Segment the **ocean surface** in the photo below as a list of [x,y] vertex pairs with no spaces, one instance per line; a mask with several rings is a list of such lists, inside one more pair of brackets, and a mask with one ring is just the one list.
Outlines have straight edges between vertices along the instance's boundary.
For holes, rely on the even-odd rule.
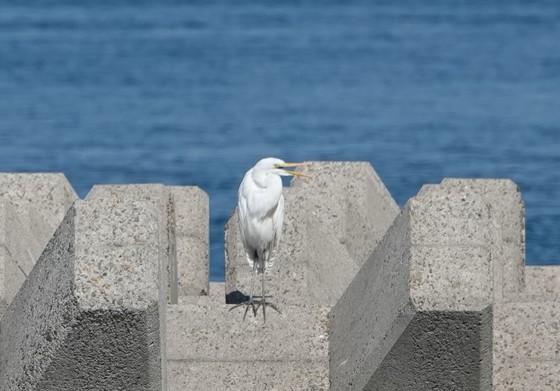
[[188,2],[151,0],[79,1],[1,0],[0,5],[0,172],[63,171],[82,198],[94,184],[131,183],[158,183],[200,186],[211,196],[211,279],[223,280],[223,227],[236,202],[236,191],[245,171],[262,157],[276,156],[288,161],[313,160],[368,160],[401,206],[426,183],[439,183],[444,177],[511,178],[520,186],[526,206],[527,263],[536,264],[560,264],[560,1],[482,0],[388,1],[206,1]]

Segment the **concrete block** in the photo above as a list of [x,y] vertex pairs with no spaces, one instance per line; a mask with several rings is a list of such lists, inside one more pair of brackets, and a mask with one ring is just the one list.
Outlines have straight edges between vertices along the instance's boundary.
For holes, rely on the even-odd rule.
[[495,336],[494,340],[496,351],[500,353],[501,358],[518,362],[531,360],[542,361],[549,361],[560,360],[560,353],[558,349],[560,330],[560,302],[513,302],[494,307],[495,325]]
[[487,390],[492,389],[492,307],[494,295],[494,262],[501,259],[494,244],[502,232],[501,221],[495,218],[494,206],[479,192],[467,187],[449,184],[438,186],[429,186],[408,202],[372,255],[356,276],[331,312],[332,331],[330,337],[330,376],[332,390],[429,390],[433,389],[460,390],[470,389]]
[[[101,199],[105,200],[121,198],[126,196],[126,194],[135,195],[138,191],[147,192],[144,196],[147,201],[156,202],[162,216],[166,216],[166,226],[164,235],[168,246],[169,267],[167,271],[170,283],[168,295],[171,303],[176,303],[188,295],[207,295],[209,290],[208,284],[209,264],[209,203],[207,193],[196,187],[187,187],[155,185],[122,185],[118,186],[94,186],[85,200]],[[134,189],[134,191],[123,191],[123,189]]]
[[481,309],[489,305],[493,298],[492,261],[491,257],[492,253],[483,247],[461,247],[457,248],[449,247],[411,246],[410,251],[411,260],[418,260],[422,264],[411,265],[410,288],[413,301],[417,308],[422,308],[446,310],[471,310],[476,308]]
[[35,208],[30,204],[15,204],[11,201],[4,198],[0,198],[0,246],[5,247],[7,251],[11,254],[13,261],[21,270],[25,275],[29,274],[40,254],[43,250],[46,244],[45,237],[50,232],[50,228],[40,216]]
[[166,361],[164,340],[168,250],[167,226],[163,186],[99,187],[83,201],[77,201],[69,211],[0,323],[0,383],[4,390],[160,390],[165,388]]
[[25,280],[26,275],[14,261],[9,251],[4,247],[0,247],[0,316],[3,315],[19,289]]
[[530,361],[519,363],[513,366],[499,371],[499,375],[494,377],[494,391],[526,391],[530,390],[547,391],[555,391],[560,389],[560,365],[556,362],[549,362]]
[[168,374],[170,390],[231,389],[245,390],[250,389],[310,389],[306,385],[316,385],[317,389],[327,389],[328,379],[328,326],[327,315],[330,307],[314,306],[286,306],[282,315],[272,311],[267,316],[267,323],[263,324],[261,316],[256,318],[249,312],[244,323],[241,319],[244,308],[231,311],[229,305],[213,303],[209,305],[194,304],[172,305],[168,306],[167,323],[167,346]]
[[[398,212],[398,207],[372,168],[369,163],[315,162],[303,169],[312,179],[293,178],[290,188],[284,188],[285,204],[284,228],[276,263],[267,280],[267,293],[273,296],[272,301],[279,305],[290,305],[302,303],[328,305],[336,302],[353,277],[381,239]],[[226,290],[229,293],[238,291],[249,294],[251,271],[246,260],[238,232],[237,215],[233,213],[226,226]]]
[[328,353],[327,330],[327,315],[330,308],[319,306],[287,306],[281,315],[273,311],[267,312],[267,321],[265,325],[260,317],[255,317],[248,312],[246,320],[242,321],[244,307],[230,311],[231,306],[225,304],[215,305],[184,304],[167,306],[167,358],[171,361],[191,361],[195,360],[206,361],[263,361],[298,360],[326,358]]
[[62,174],[0,174],[0,248],[4,249],[3,254],[0,258],[0,287],[0,315],[4,313],[25,278],[30,272],[70,206],[78,198]]
[[410,217],[410,246],[408,250],[410,257],[410,297],[414,306],[420,310],[461,311],[481,310],[492,304],[493,292],[493,283],[491,276],[493,269],[492,261],[494,228],[491,205],[480,195],[472,190],[441,186],[438,192],[424,193],[410,200],[407,206]]
[[226,303],[225,286],[225,282],[209,282],[209,295],[188,295],[181,297],[181,302],[178,304],[192,304],[205,306],[209,306],[222,305]]
[[408,241],[409,219],[408,209],[405,209],[395,220],[382,241],[376,248],[370,260],[366,262],[330,313],[331,331],[329,338],[330,362],[330,380],[332,389],[341,390],[363,390],[388,353],[414,317],[415,311],[410,302],[409,291],[409,270],[407,249],[409,245]]
[[91,309],[108,308],[114,305],[130,308],[145,308],[146,304],[159,297],[159,275],[163,274],[167,282],[167,274],[162,272],[167,268],[168,254],[167,220],[165,212],[167,200],[164,185],[122,185],[120,186],[95,186],[84,202],[80,203],[77,209],[75,244],[79,261],[75,265],[76,278],[75,283],[76,298],[82,307]]
[[225,282],[210,282],[209,285],[209,295],[208,295],[212,301],[213,302],[219,304],[225,304],[226,300],[225,289]]
[[520,299],[526,301],[560,301],[560,266],[526,266],[524,272],[525,282]]
[[494,224],[500,228],[494,239],[494,255],[501,258],[495,262],[494,275],[494,294],[497,301],[507,301],[514,300],[524,285],[525,237],[524,203],[521,198],[520,190],[514,182],[508,179],[444,179],[440,187],[473,192],[481,195],[492,208],[492,217]]
[[[94,186],[85,199],[87,205],[92,207],[84,210],[84,219],[77,224],[78,229],[84,229],[87,233],[85,247],[88,241],[92,243],[113,243],[113,236],[118,241],[122,241],[121,235],[125,234],[125,229],[128,236],[124,238],[124,243],[115,245],[112,250],[112,257],[117,260],[106,263],[99,261],[107,258],[103,252],[105,248],[100,248],[100,254],[95,253],[93,249],[85,249],[90,253],[91,263],[85,266],[87,273],[92,272],[99,274],[99,267],[109,267],[108,271],[103,274],[104,281],[97,281],[97,284],[110,286],[114,291],[110,292],[111,296],[133,297],[131,290],[136,289],[135,285],[127,286],[122,282],[115,281],[123,270],[129,269],[133,273],[138,271],[142,272],[146,271],[146,263],[155,262],[164,266],[165,270],[150,269],[151,273],[165,273],[165,281],[169,280],[169,260],[170,238],[168,234],[167,208],[168,198],[168,193],[163,185],[126,185]],[[150,221],[151,227],[143,227],[142,217],[129,212],[126,208],[130,210],[149,210],[150,214],[144,218]],[[150,297],[159,289],[157,285],[159,279],[151,277],[146,280],[151,282],[144,294]],[[135,259],[141,258],[142,265],[133,265],[122,260]],[[88,290],[83,297],[87,300],[92,300]],[[154,248],[163,250],[155,256]],[[126,221],[121,209],[128,213]],[[157,230],[152,232],[141,234],[148,229]],[[98,210],[107,210],[107,213],[100,214]],[[142,295],[138,295],[138,300],[143,301]],[[140,255],[146,252],[151,256]],[[166,285],[168,295],[170,287]],[[126,305],[136,305],[131,302]],[[84,285],[89,286],[87,280]]]
[[556,266],[539,267],[529,266],[524,269],[524,285],[515,296],[515,300],[504,301],[495,303],[494,308],[493,357],[493,374],[494,390],[534,390],[552,391],[560,388],[560,289],[559,285],[560,277],[560,267]]
[[491,327],[491,309],[482,311],[457,312],[451,311],[419,312],[414,317],[363,389],[368,390],[401,390],[405,391],[426,390],[492,390],[492,377],[490,361],[492,332]]
[[267,390],[273,391],[294,390],[325,391],[329,389],[328,378],[328,364],[327,360],[320,361],[311,360],[307,361],[267,361],[239,362],[233,361],[227,362],[219,361],[213,362],[191,361],[171,361],[168,365],[169,391],[197,391],[201,390],[226,391],[243,391],[250,390],[254,391]]
[[53,230],[45,240],[45,246],[48,241],[66,214],[69,208],[78,197],[64,175],[60,173],[0,173],[0,197],[5,198],[17,205],[22,205],[29,204],[34,206],[38,212]]
[[3,314],[17,292],[24,280],[27,274],[24,265],[28,263],[22,260],[28,260],[29,255],[25,246],[24,242],[28,233],[25,228],[21,223],[17,215],[16,206],[6,199],[0,198],[0,315]]
[[178,288],[178,297],[180,302],[186,295],[208,295],[209,289],[209,199],[207,194],[198,187],[176,187],[169,187],[174,213],[174,229],[176,249]]
[[72,325],[67,321],[74,318],[71,290],[73,271],[70,258],[73,251],[74,219],[75,210],[71,209],[45,250],[41,258],[0,322],[0,383],[5,390],[34,390],[38,388],[42,378],[61,343],[69,335]]
[[494,354],[493,373],[494,390],[528,390],[551,391],[560,389],[560,302],[539,302],[530,301],[526,302],[516,302],[500,303],[494,306]]

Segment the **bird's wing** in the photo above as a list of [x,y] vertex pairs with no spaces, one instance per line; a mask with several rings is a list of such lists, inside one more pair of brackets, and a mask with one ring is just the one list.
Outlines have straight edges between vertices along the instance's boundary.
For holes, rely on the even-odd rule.
[[281,237],[283,224],[284,210],[284,198],[281,194],[277,204],[277,205],[272,216],[272,221],[274,232],[273,240],[270,243],[269,251],[270,257],[267,264],[266,269],[269,270],[273,266],[278,250],[278,245]]
[[237,208],[238,218],[238,224],[241,240],[244,246],[245,251],[247,260],[251,268],[253,267],[253,259],[249,255],[248,250],[246,247],[247,243],[245,230],[247,225],[247,215],[248,211],[247,206],[247,200],[243,193],[243,181],[238,191],[238,204]]

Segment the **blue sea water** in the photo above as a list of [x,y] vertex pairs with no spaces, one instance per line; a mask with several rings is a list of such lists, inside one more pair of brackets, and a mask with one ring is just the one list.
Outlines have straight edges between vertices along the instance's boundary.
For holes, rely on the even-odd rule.
[[274,1],[111,1],[5,0],[0,3],[0,171],[63,171],[82,198],[94,183],[158,183],[200,186],[211,196],[211,278],[223,280],[223,226],[236,202],[236,191],[245,171],[263,156],[276,156],[288,160],[369,160],[400,206],[426,183],[438,183],[443,177],[511,178],[520,186],[526,204],[527,262],[534,264],[560,264],[560,2],[554,0],[464,1]]

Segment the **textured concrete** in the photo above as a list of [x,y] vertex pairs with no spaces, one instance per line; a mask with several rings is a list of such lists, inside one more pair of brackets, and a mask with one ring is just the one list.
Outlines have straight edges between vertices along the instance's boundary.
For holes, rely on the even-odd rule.
[[59,174],[10,174],[0,173],[0,315],[3,314],[32,268],[63,218],[66,212],[77,198],[75,193],[63,175]]
[[0,245],[6,249],[11,255],[12,260],[24,275],[28,275],[50,238],[54,232],[38,212],[36,208],[30,204],[17,204],[12,201],[5,198],[0,198]]
[[[21,222],[17,212],[17,207],[10,202],[4,199],[0,199],[0,315],[2,315],[25,280],[31,268],[28,264],[35,263],[33,262],[23,239],[29,237],[27,228]],[[32,247],[34,243],[29,246]]]
[[488,307],[485,311],[438,311],[417,313],[389,352],[384,358],[382,363],[363,389],[368,390],[395,390],[411,391],[428,389],[459,390],[491,390],[490,356],[491,348],[491,311]]
[[162,343],[165,325],[165,305],[167,301],[167,275],[168,243],[165,204],[168,200],[162,186],[106,187],[94,189],[85,201],[77,201],[70,210],[0,323],[0,383],[4,390],[161,390],[165,385],[165,347]]
[[430,390],[435,388],[450,390],[490,390],[492,386],[492,307],[494,293],[493,260],[501,260],[494,243],[504,230],[491,204],[480,192],[460,181],[451,181],[439,186],[428,186],[409,201],[384,238],[331,312],[332,330],[330,337],[330,376],[333,390]]
[[[182,360],[191,361],[196,359],[202,361],[267,361],[321,359],[327,358],[327,316],[329,308],[314,306],[291,306],[286,308],[282,315],[275,312],[270,314],[267,324],[263,324],[262,319],[248,316],[245,322],[239,320],[238,313],[228,310],[232,307],[226,304],[214,305],[185,304],[168,306],[167,330],[168,334],[167,359],[175,361]],[[316,319],[324,319],[317,323]]]
[[560,324],[560,267],[524,267],[524,248],[525,242],[523,205],[518,187],[510,180],[469,180],[447,179],[439,185],[425,185],[416,197],[409,201],[384,238],[331,312],[332,330],[330,337],[330,369],[331,389],[342,390],[542,390],[552,391],[560,388],[560,356],[559,352]]
[[536,390],[551,391],[560,389],[560,355],[559,351],[560,335],[560,302],[540,301],[516,302],[503,303],[494,307],[494,386],[495,391],[516,390]]
[[[227,282],[208,283],[208,196],[198,188],[154,185],[96,186],[84,201],[75,201],[75,195],[62,175],[0,175],[0,251],[0,308],[12,301],[0,323],[0,390],[165,390],[274,390],[296,389],[315,390],[532,390],[555,391],[560,389],[560,267],[525,267],[523,205],[518,187],[509,180],[446,179],[440,185],[426,185],[400,212],[369,165],[360,163],[314,163],[305,169],[312,179],[296,179],[286,191],[286,218],[279,258],[269,278],[269,289],[283,314],[268,310],[266,324],[250,312],[243,322],[243,307],[230,311],[225,292],[247,291],[250,274],[238,235],[236,216],[232,215],[226,230]],[[63,220],[53,237],[51,231],[57,218]]]
[[527,266],[524,270],[524,275],[525,285],[522,291],[522,297],[524,301],[560,301],[560,266]]
[[87,202],[98,199],[104,202],[123,200],[127,202],[137,201],[139,197],[158,205],[153,205],[165,219],[166,226],[161,233],[166,243],[169,269],[167,271],[170,283],[168,295],[171,303],[182,301],[189,295],[208,295],[209,251],[209,202],[207,194],[197,187],[186,187],[155,185],[114,185],[112,186],[94,186],[86,198]]
[[[290,187],[284,189],[285,203],[285,216],[283,233],[276,262],[267,280],[267,294],[273,295],[272,301],[280,306],[303,303],[329,305],[334,305],[351,280],[368,257],[398,213],[398,207],[372,168],[368,163],[314,162],[302,170],[312,178],[294,178]],[[246,260],[239,236],[236,212],[230,218],[226,227],[226,291],[249,293],[251,271]]]
[[213,302],[217,304],[223,304],[226,302],[225,289],[225,282],[210,282],[209,285],[209,296],[208,294],[209,299]]
[[[57,173],[24,173],[20,174],[8,173],[0,173],[0,197],[7,199],[17,205],[33,205],[46,223],[52,228],[52,232],[45,240],[45,245],[51,237],[54,232],[62,221],[72,203],[77,199],[77,195],[63,174]],[[33,232],[34,236],[38,233]]]
[[459,192],[464,191],[471,191],[483,197],[486,202],[491,206],[493,224],[499,227],[493,238],[493,253],[496,258],[493,269],[494,299],[498,301],[514,299],[523,287],[525,246],[524,207],[519,188],[513,181],[506,179],[444,179],[441,184],[442,188],[455,189]]
[[491,274],[493,282],[493,299],[492,362],[491,369],[494,390],[558,390],[560,383],[560,358],[559,351],[560,331],[558,324],[560,317],[559,296],[560,267],[524,267],[525,238],[523,205],[519,190],[515,184],[508,180],[444,180],[442,186],[455,185],[459,188],[468,188],[483,196],[491,207],[493,224],[492,247],[493,269]]
[[540,390],[551,391],[560,389],[560,284],[560,267],[556,266],[550,267],[524,267],[524,285],[511,300],[498,302],[494,306],[494,329],[493,333],[494,347],[494,360],[493,365],[494,387],[496,391]]
[[209,290],[209,202],[208,195],[198,187],[176,187],[169,187],[173,209],[174,231],[177,264],[178,296],[179,303],[187,296],[192,295],[207,295]]
[[245,322],[241,321],[239,312],[229,311],[232,306],[204,300],[202,304],[168,305],[167,326],[167,348],[169,391],[176,391],[210,389],[214,390],[311,389],[327,389],[328,379],[328,326],[327,319],[328,307],[314,306],[286,306],[282,315],[274,312],[268,316],[266,326],[260,319],[248,315]]
[[492,262],[494,228],[491,205],[477,192],[458,183],[456,186],[441,186],[437,192],[422,192],[416,197],[410,200],[407,206],[410,216],[410,226],[408,234],[410,238],[409,254],[410,258],[410,295],[413,305],[420,310],[447,310],[454,311],[482,309],[490,305],[493,297]]
[[404,209],[394,222],[370,259],[364,265],[331,312],[331,333],[329,337],[330,363],[330,378],[332,390],[362,390],[374,375],[375,371],[414,317],[415,312],[410,302],[408,288],[410,272],[407,255],[409,218],[408,209]]
[[169,363],[169,391],[197,391],[202,390],[225,391],[259,391],[263,390],[272,391],[295,390],[318,391],[328,390],[328,364],[311,359],[310,361],[290,361],[242,362],[230,361],[202,362],[198,361],[182,362],[173,361]]

